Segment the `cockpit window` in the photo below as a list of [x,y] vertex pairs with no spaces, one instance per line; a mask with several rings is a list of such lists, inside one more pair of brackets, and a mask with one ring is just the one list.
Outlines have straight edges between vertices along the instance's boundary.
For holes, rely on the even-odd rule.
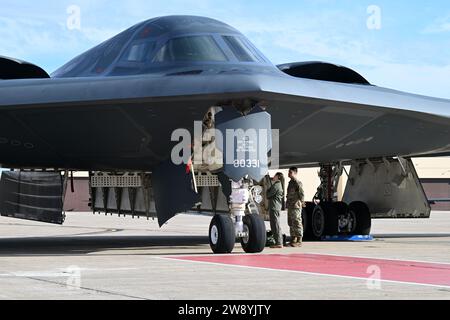
[[100,45],[102,53],[101,57],[99,59],[91,71],[97,74],[101,74],[112,64],[119,55],[125,45],[129,40],[135,29],[134,28],[125,31],[121,33],[112,39],[101,45]]
[[256,51],[251,48],[248,44],[238,37],[230,36],[223,36],[224,41],[225,41],[233,53],[239,61],[244,62],[265,62],[263,58],[258,55]]
[[151,41],[149,42],[143,42],[132,44],[129,47],[124,54],[121,59],[121,61],[132,62],[142,62],[146,61],[149,56],[153,51],[155,48],[156,41]]
[[154,58],[152,62],[166,62],[189,61],[209,61],[218,62],[227,61],[227,58],[212,36],[189,36],[185,37],[175,38],[168,41],[159,51]]

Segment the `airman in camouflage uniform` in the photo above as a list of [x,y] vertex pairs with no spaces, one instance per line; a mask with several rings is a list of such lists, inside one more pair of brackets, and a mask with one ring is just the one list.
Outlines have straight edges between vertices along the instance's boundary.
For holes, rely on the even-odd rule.
[[275,242],[276,243],[270,247],[272,248],[283,248],[283,243],[282,234],[280,226],[280,213],[282,209],[283,205],[284,197],[284,189],[283,184],[284,178],[282,173],[277,173],[274,177],[272,181],[272,185],[268,188],[266,196],[269,201],[268,209],[270,217],[270,223],[271,229]]
[[288,185],[287,194],[286,204],[288,211],[288,224],[290,228],[290,232],[291,238],[290,246],[295,247],[300,247],[302,244],[303,233],[302,216],[302,208],[304,204],[304,193],[302,183],[297,179],[297,175],[298,169],[294,167],[289,169],[289,178],[291,179]]

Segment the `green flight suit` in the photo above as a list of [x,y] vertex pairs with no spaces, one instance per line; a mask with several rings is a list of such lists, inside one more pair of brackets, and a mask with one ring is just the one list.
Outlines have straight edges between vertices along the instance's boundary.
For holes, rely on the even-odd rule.
[[269,208],[270,224],[272,233],[275,241],[275,245],[282,245],[283,241],[282,238],[282,234],[280,226],[280,213],[282,209],[282,203],[284,195],[284,192],[281,181],[275,181],[272,185],[267,191],[266,195],[269,202]]
[[288,224],[290,228],[290,234],[292,238],[296,237],[303,238],[302,212],[302,208],[304,200],[304,194],[303,187],[301,182],[295,179],[291,179],[288,185],[286,201],[288,212]]

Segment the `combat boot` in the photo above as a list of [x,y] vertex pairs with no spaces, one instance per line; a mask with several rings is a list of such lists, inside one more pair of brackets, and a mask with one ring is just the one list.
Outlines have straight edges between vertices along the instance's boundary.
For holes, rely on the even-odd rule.
[[291,241],[289,245],[289,246],[294,247],[295,247],[295,245],[297,242],[297,237],[292,237]]
[[292,241],[291,242],[290,246],[293,247],[301,247],[302,245],[302,238],[300,237],[294,237]]
[[275,245],[270,246],[271,249],[282,249],[283,247],[284,246],[280,244],[280,245],[275,244]]

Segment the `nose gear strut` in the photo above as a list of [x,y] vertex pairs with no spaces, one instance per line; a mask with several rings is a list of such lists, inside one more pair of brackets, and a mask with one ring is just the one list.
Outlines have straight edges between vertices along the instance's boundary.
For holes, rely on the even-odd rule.
[[[266,243],[266,231],[265,224],[257,209],[256,202],[263,200],[259,194],[261,190],[253,184],[253,180],[245,178],[237,182],[231,181],[231,193],[229,199],[230,216],[222,215],[221,219],[213,218],[210,228],[210,244],[214,253],[224,253],[217,249],[225,246],[224,243],[239,239],[245,252],[250,253],[255,253],[263,251]],[[225,224],[233,223],[234,228],[226,228],[219,223]],[[221,220],[228,221],[222,223]]]

